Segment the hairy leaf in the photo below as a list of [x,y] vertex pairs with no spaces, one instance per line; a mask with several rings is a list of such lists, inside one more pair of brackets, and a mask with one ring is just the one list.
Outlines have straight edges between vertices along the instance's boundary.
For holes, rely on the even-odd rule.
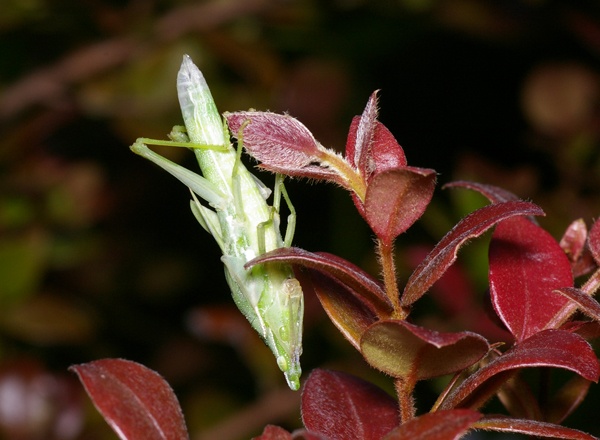
[[548,232],[524,218],[512,218],[499,223],[494,232],[489,249],[489,275],[491,300],[497,314],[517,340],[521,341],[546,328],[558,312],[567,304],[569,300],[552,291],[559,288],[573,286],[573,278],[569,261],[560,246]]
[[479,236],[499,222],[509,217],[525,215],[543,215],[543,211],[538,206],[528,202],[518,201],[509,201],[494,204],[478,209],[464,218],[452,229],[442,239],[414,271],[407,282],[401,300],[402,306],[409,306],[417,300],[444,274],[448,267],[452,265],[456,259],[458,251],[463,244],[470,239]]
[[378,321],[366,330],[361,340],[361,351],[365,359],[372,366],[394,377],[402,379],[410,383],[420,380],[443,375],[459,371],[477,362],[488,352],[489,348],[486,340],[477,334],[468,332],[452,333],[443,333],[410,324],[405,321],[388,321]]
[[510,201],[516,201],[520,199],[514,194],[504,189],[492,185],[468,181],[453,181],[455,182],[450,182],[444,185],[443,188],[452,188],[457,187],[470,189],[478,192],[487,198],[490,202],[495,203]]
[[381,440],[457,440],[463,436],[482,415],[478,412],[466,409],[456,409],[429,413],[413,419],[396,428]]
[[354,292],[361,297],[361,301],[368,301],[373,310],[384,313],[392,311],[391,305],[380,282],[352,263],[338,256],[324,252],[314,253],[296,247],[287,247],[268,252],[252,260],[245,265],[248,268],[260,263],[271,262],[280,262],[308,268],[318,271],[350,288]]
[[290,116],[268,112],[248,111],[224,114],[231,132],[243,145],[247,152],[261,163],[261,167],[271,171],[293,176],[332,181],[350,190],[354,188],[351,181],[356,178],[356,174],[351,165],[334,151],[325,148],[316,141],[310,131],[296,119]]
[[422,216],[430,201],[435,188],[436,174],[434,170],[408,167],[379,172],[374,175],[368,184],[364,206],[364,216],[369,225],[378,237],[386,244],[391,244],[399,234],[403,233],[417,220]]
[[286,430],[278,426],[272,425],[267,425],[264,429],[261,435],[253,438],[252,440],[293,440],[292,434]]
[[349,288],[315,270],[307,269],[296,271],[296,275],[301,284],[305,293],[312,291],[315,293],[325,311],[332,322],[342,334],[356,349],[360,351],[360,338],[367,328],[378,319],[374,312],[369,309],[365,302],[360,300],[358,295]]
[[305,383],[302,395],[302,418],[305,426],[309,431],[318,433],[331,440],[379,440],[399,424],[397,403],[382,390],[370,383],[349,374],[318,369],[313,371]]
[[486,417],[474,424],[474,428],[490,431],[517,433],[548,438],[557,438],[567,440],[595,440],[596,437],[578,430],[544,422],[497,416],[492,417]]
[[579,310],[594,320],[600,322],[600,303],[595,299],[581,290],[576,288],[570,287],[572,288],[564,288],[556,289],[556,292],[573,301]]
[[347,139],[345,155],[350,164],[358,169],[364,179],[369,180],[372,175],[386,170],[402,168],[408,164],[403,150],[392,134],[384,125],[377,121],[377,92],[373,92],[361,116],[357,116],[352,120]]
[[578,335],[562,330],[550,329],[535,334],[530,338],[519,343],[484,367],[473,374],[451,392],[440,406],[440,409],[449,409],[459,407],[465,407],[476,409],[483,405],[512,374],[517,369],[528,367],[554,367],[570,370],[591,381],[597,382],[600,372],[598,361],[590,345]]
[[155,372],[137,363],[119,359],[105,359],[70,367],[78,375],[93,403],[121,440],[181,440],[189,438],[182,413],[176,398],[170,386]]
[[596,220],[590,229],[588,237],[588,245],[596,264],[600,265],[600,222]]

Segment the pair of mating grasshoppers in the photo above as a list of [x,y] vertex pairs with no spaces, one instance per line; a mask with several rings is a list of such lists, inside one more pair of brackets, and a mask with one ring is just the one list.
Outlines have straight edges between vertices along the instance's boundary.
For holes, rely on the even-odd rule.
[[[170,142],[140,138],[131,146],[132,151],[158,165],[189,187],[192,194],[191,207],[193,214],[204,229],[212,235],[221,248],[226,278],[235,303],[274,354],[290,388],[295,390],[299,388],[301,371],[299,359],[302,349],[303,294],[299,282],[294,276],[290,266],[277,263],[258,264],[248,269],[244,267],[247,262],[264,253],[291,244],[295,225],[295,213],[283,184],[283,176],[276,175],[273,206],[269,206],[266,200],[272,192],[240,162],[244,124],[238,133],[233,133],[238,139],[237,149],[231,145],[227,125],[222,121],[203,75],[189,57],[185,54],[177,79],[177,90],[185,127],[176,126],[169,136]],[[147,145],[165,145],[193,149],[202,172],[201,176],[168,160],[149,149]],[[290,211],[285,238],[281,235],[279,227],[279,209],[282,196],[286,202]],[[204,200],[209,206],[201,204],[198,197]]]

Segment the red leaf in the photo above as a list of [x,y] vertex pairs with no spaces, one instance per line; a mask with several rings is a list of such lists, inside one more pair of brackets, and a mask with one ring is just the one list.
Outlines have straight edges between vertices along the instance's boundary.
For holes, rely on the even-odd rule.
[[586,315],[595,320],[600,322],[600,303],[595,299],[581,290],[576,288],[562,288],[554,290],[565,297],[571,300],[576,304],[578,309]]
[[588,245],[594,259],[599,266],[600,264],[600,222],[596,221],[592,226],[589,232],[588,239]]
[[273,172],[282,173],[287,175],[332,181],[350,190],[354,188],[352,179],[356,178],[356,172],[352,168],[349,163],[332,150],[328,150],[319,144],[308,129],[296,119],[290,116],[267,112],[249,111],[224,114],[231,132],[236,137],[240,137],[240,129],[242,135],[240,140],[247,152],[261,163],[261,167]]
[[443,333],[410,324],[405,321],[389,321],[378,321],[366,330],[361,339],[361,351],[366,361],[374,367],[396,378],[401,378],[411,384],[419,380],[440,376],[462,370],[480,360],[489,351],[489,346],[484,338],[476,334],[468,332],[452,333]]
[[517,433],[548,438],[557,438],[567,440],[596,440],[596,437],[578,430],[548,423],[530,420],[518,419],[508,417],[496,416],[491,417],[486,417],[473,424],[474,428],[490,431]]
[[356,349],[360,351],[360,339],[362,335],[370,325],[377,321],[377,317],[364,302],[360,300],[358,295],[349,288],[322,274],[314,270],[309,269],[305,269],[306,273],[303,271],[296,271],[296,275],[301,284],[306,295],[310,291],[314,291],[322,306],[332,322],[342,334]]
[[381,171],[374,175],[368,183],[364,206],[364,217],[377,236],[387,244],[391,244],[398,235],[406,231],[414,222],[420,218],[430,202],[435,187],[436,175],[434,170],[409,167]]
[[574,376],[554,394],[548,404],[544,409],[544,420],[553,423],[559,424],[571,414],[584,400],[588,392],[591,382],[579,376]]
[[453,440],[461,438],[472,426],[476,422],[483,416],[478,412],[466,409],[456,409],[425,414],[411,420],[396,428],[381,440]]
[[105,359],[70,367],[79,377],[95,406],[112,428],[122,440],[177,440],[189,438],[181,410],[173,391],[164,379],[155,372],[137,363],[119,359]]
[[571,223],[563,235],[559,244],[567,256],[571,264],[574,277],[578,277],[586,274],[594,270],[597,266],[590,250],[586,245],[588,238],[588,233],[586,225],[582,218]]
[[486,402],[510,375],[504,374],[520,368],[531,367],[554,367],[570,370],[591,381],[597,382],[600,372],[598,361],[591,347],[584,339],[577,335],[563,330],[550,329],[535,334],[530,338],[519,343],[502,355],[492,361],[469,377],[449,394],[440,406],[441,410],[460,407],[478,408]]
[[299,248],[290,247],[286,248],[279,248],[273,251],[265,253],[247,263],[246,268],[265,262],[281,262],[313,269],[349,287],[351,292],[354,292],[360,296],[361,301],[368,301],[372,310],[384,313],[391,312],[392,307],[380,282],[375,279],[356,265],[338,256],[324,252],[314,253]]
[[546,328],[569,301],[552,291],[559,288],[573,286],[573,278],[569,261],[560,246],[548,232],[524,218],[512,218],[502,222],[496,227],[489,249],[489,275],[491,300],[496,312],[517,341],[521,341]]
[[372,175],[386,170],[402,168],[407,165],[406,157],[402,148],[391,133],[384,125],[377,121],[377,91],[371,95],[361,116],[353,118],[348,135],[345,156],[351,165],[359,169],[359,170],[367,182]]
[[520,199],[514,194],[502,188],[491,185],[468,181],[455,181],[447,183],[443,187],[444,189],[458,187],[474,190],[486,197],[490,202],[495,203],[510,201],[516,201]]
[[252,440],[293,440],[292,434],[291,434],[286,430],[278,426],[272,425],[267,425],[264,429],[261,435],[253,438]]
[[538,206],[528,202],[518,201],[510,201],[497,203],[484,207],[473,212],[461,220],[452,230],[447,233],[411,275],[405,287],[401,300],[402,306],[409,306],[421,297],[444,273],[455,261],[460,247],[469,239],[477,237],[499,222],[510,217],[524,215],[543,215],[543,211]]
[[313,371],[305,383],[302,395],[302,417],[304,424],[309,431],[316,432],[331,440],[359,439],[364,440],[379,440],[399,424],[397,403],[383,391],[370,383],[349,374],[318,369]]
[[582,218],[572,222],[567,229],[560,241],[560,245],[569,258],[571,262],[575,262],[581,257],[584,250],[588,234],[586,225]]

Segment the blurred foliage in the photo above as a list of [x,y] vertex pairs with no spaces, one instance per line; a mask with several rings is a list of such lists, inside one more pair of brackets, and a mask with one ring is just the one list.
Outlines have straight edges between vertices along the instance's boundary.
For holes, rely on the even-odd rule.
[[[412,165],[436,168],[441,183],[464,177],[498,185],[541,204],[549,215],[543,222],[557,238],[573,218],[589,221],[600,213],[600,164],[599,141],[600,7],[596,1],[546,0],[206,0],[90,0],[84,1],[6,0],[0,9],[0,376],[0,433],[10,439],[101,439],[116,438],[83,397],[81,388],[65,370],[69,365],[106,357],[123,357],[141,362],[163,374],[180,396],[193,438],[247,439],[268,423],[298,425],[298,396],[282,392],[283,381],[270,355],[231,306],[217,248],[188,212],[188,191],[172,178],[131,154],[127,147],[139,136],[162,138],[180,122],[174,79],[183,53],[189,53],[205,74],[221,111],[252,108],[287,111],[307,125],[324,145],[342,149],[351,116],[359,114],[372,90],[381,88],[381,119],[399,139]],[[368,268],[374,266],[370,235],[344,193],[334,188],[291,182],[288,188],[299,215],[296,244],[307,249],[334,252]],[[303,367],[328,366],[373,377],[308,297]],[[438,201],[416,231],[399,240],[398,259],[412,265],[404,252],[406,243],[428,244],[442,236],[453,222],[482,202],[454,192],[438,194]],[[594,423],[589,401],[568,424],[600,434]],[[465,253],[462,262],[485,268],[483,245]],[[159,152],[195,169],[192,156],[177,148]],[[473,283],[483,290],[481,272]]]

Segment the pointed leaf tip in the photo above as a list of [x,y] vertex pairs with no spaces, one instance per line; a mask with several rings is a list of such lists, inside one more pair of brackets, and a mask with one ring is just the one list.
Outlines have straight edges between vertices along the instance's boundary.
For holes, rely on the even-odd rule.
[[180,406],[172,390],[165,380],[155,372],[137,363],[120,359],[105,359],[73,366],[69,369],[78,375],[93,403],[121,440],[185,440],[189,438]]

